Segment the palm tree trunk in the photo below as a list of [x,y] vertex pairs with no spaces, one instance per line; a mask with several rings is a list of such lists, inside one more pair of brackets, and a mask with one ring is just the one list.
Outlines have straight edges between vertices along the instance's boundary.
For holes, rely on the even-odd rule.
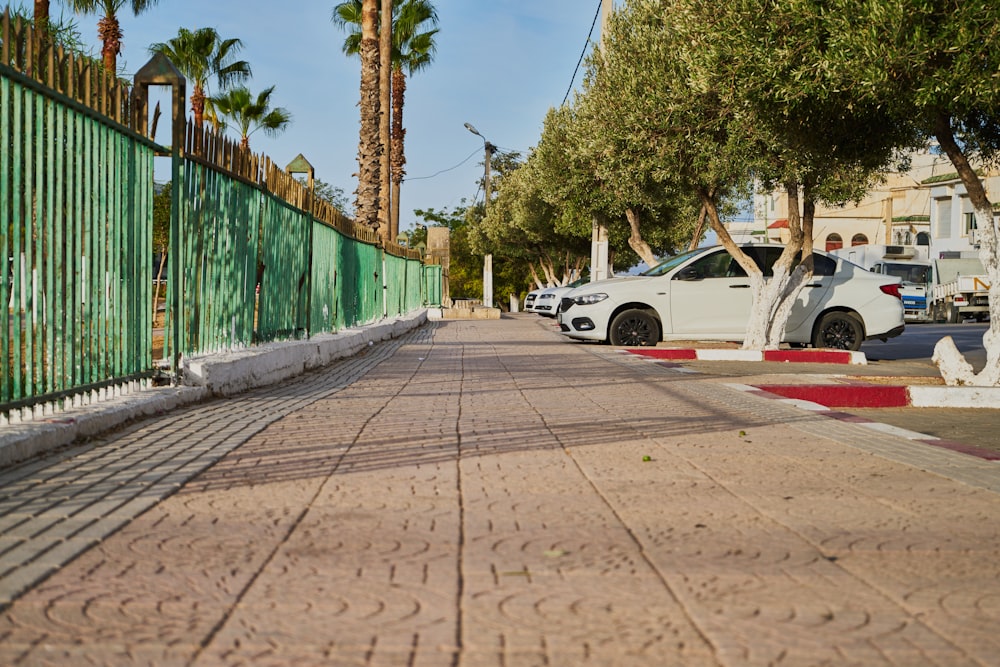
[[381,146],[379,142],[379,112],[380,108],[379,87],[378,0],[363,0],[362,17],[362,36],[359,54],[361,59],[360,118],[361,122],[359,140],[358,161],[359,165],[356,210],[358,222],[376,231],[379,225],[380,166]]
[[206,97],[203,89],[199,83],[195,82],[194,88],[190,98],[192,112],[193,114],[195,127],[202,128],[204,121],[204,113]]
[[391,172],[390,168],[391,148],[390,110],[391,105],[392,69],[392,26],[393,0],[381,0],[381,21],[379,27],[379,41],[380,74],[379,85],[380,99],[379,136],[383,151],[380,167],[380,188],[379,221],[383,244],[396,241],[392,233],[390,220],[391,198]]
[[99,38],[102,42],[102,58],[106,70],[114,75],[117,75],[117,70],[116,59],[120,49],[122,34],[119,21],[115,15],[111,14],[101,18],[98,24],[98,30]]
[[406,77],[401,67],[395,66],[392,73],[392,113],[391,150],[390,154],[392,189],[391,207],[392,211],[391,219],[392,239],[398,235],[400,205],[399,198],[402,181],[405,175],[405,157],[404,148],[405,130],[403,126],[403,112],[406,84]]
[[49,0],[35,0],[34,5],[34,11],[33,16],[35,27],[41,31],[47,31],[49,19]]

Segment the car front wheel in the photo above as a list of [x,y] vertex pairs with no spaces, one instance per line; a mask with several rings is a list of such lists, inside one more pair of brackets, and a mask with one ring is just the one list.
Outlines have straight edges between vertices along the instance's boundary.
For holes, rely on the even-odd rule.
[[832,312],[823,316],[816,329],[813,339],[813,347],[818,348],[828,348],[852,351],[859,350],[864,340],[863,324],[853,314],[841,312]]
[[639,309],[630,309],[618,314],[612,322],[609,334],[611,344],[617,346],[655,346],[660,340],[660,329],[657,320],[647,312]]

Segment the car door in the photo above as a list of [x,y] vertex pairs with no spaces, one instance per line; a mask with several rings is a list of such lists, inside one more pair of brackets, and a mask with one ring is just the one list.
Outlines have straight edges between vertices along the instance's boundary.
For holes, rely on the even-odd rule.
[[670,306],[672,329],[670,333],[694,336],[729,337],[740,339],[744,335],[749,317],[752,297],[749,280],[744,271],[724,248],[701,257],[675,271],[670,281]]
[[[804,325],[811,327],[812,322],[826,298],[834,279],[834,274],[836,267],[836,261],[824,255],[813,253],[814,264],[812,277],[799,292],[785,328],[785,332],[791,332]],[[773,277],[773,266],[784,249],[776,247],[768,247],[765,251],[764,268],[766,277]],[[792,269],[799,263],[798,259]]]

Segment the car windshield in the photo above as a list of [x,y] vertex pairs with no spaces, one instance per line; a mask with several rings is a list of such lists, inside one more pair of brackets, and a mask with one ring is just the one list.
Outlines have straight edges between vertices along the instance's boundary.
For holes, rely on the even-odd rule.
[[666,259],[660,263],[644,272],[638,274],[644,276],[659,276],[664,274],[686,261],[695,255],[704,252],[705,248],[700,248],[695,250],[689,251]]

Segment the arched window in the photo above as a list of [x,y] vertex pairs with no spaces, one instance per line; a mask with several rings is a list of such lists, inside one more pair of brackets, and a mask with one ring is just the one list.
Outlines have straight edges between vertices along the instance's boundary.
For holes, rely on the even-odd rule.
[[827,236],[825,246],[826,251],[830,251],[842,248],[843,246],[843,242],[842,238],[839,234],[833,233]]
[[857,234],[852,237],[851,244],[852,246],[856,246],[867,245],[869,242],[867,236],[863,234]]
[[930,237],[927,232],[919,232],[916,237],[916,245],[921,246],[929,246]]

